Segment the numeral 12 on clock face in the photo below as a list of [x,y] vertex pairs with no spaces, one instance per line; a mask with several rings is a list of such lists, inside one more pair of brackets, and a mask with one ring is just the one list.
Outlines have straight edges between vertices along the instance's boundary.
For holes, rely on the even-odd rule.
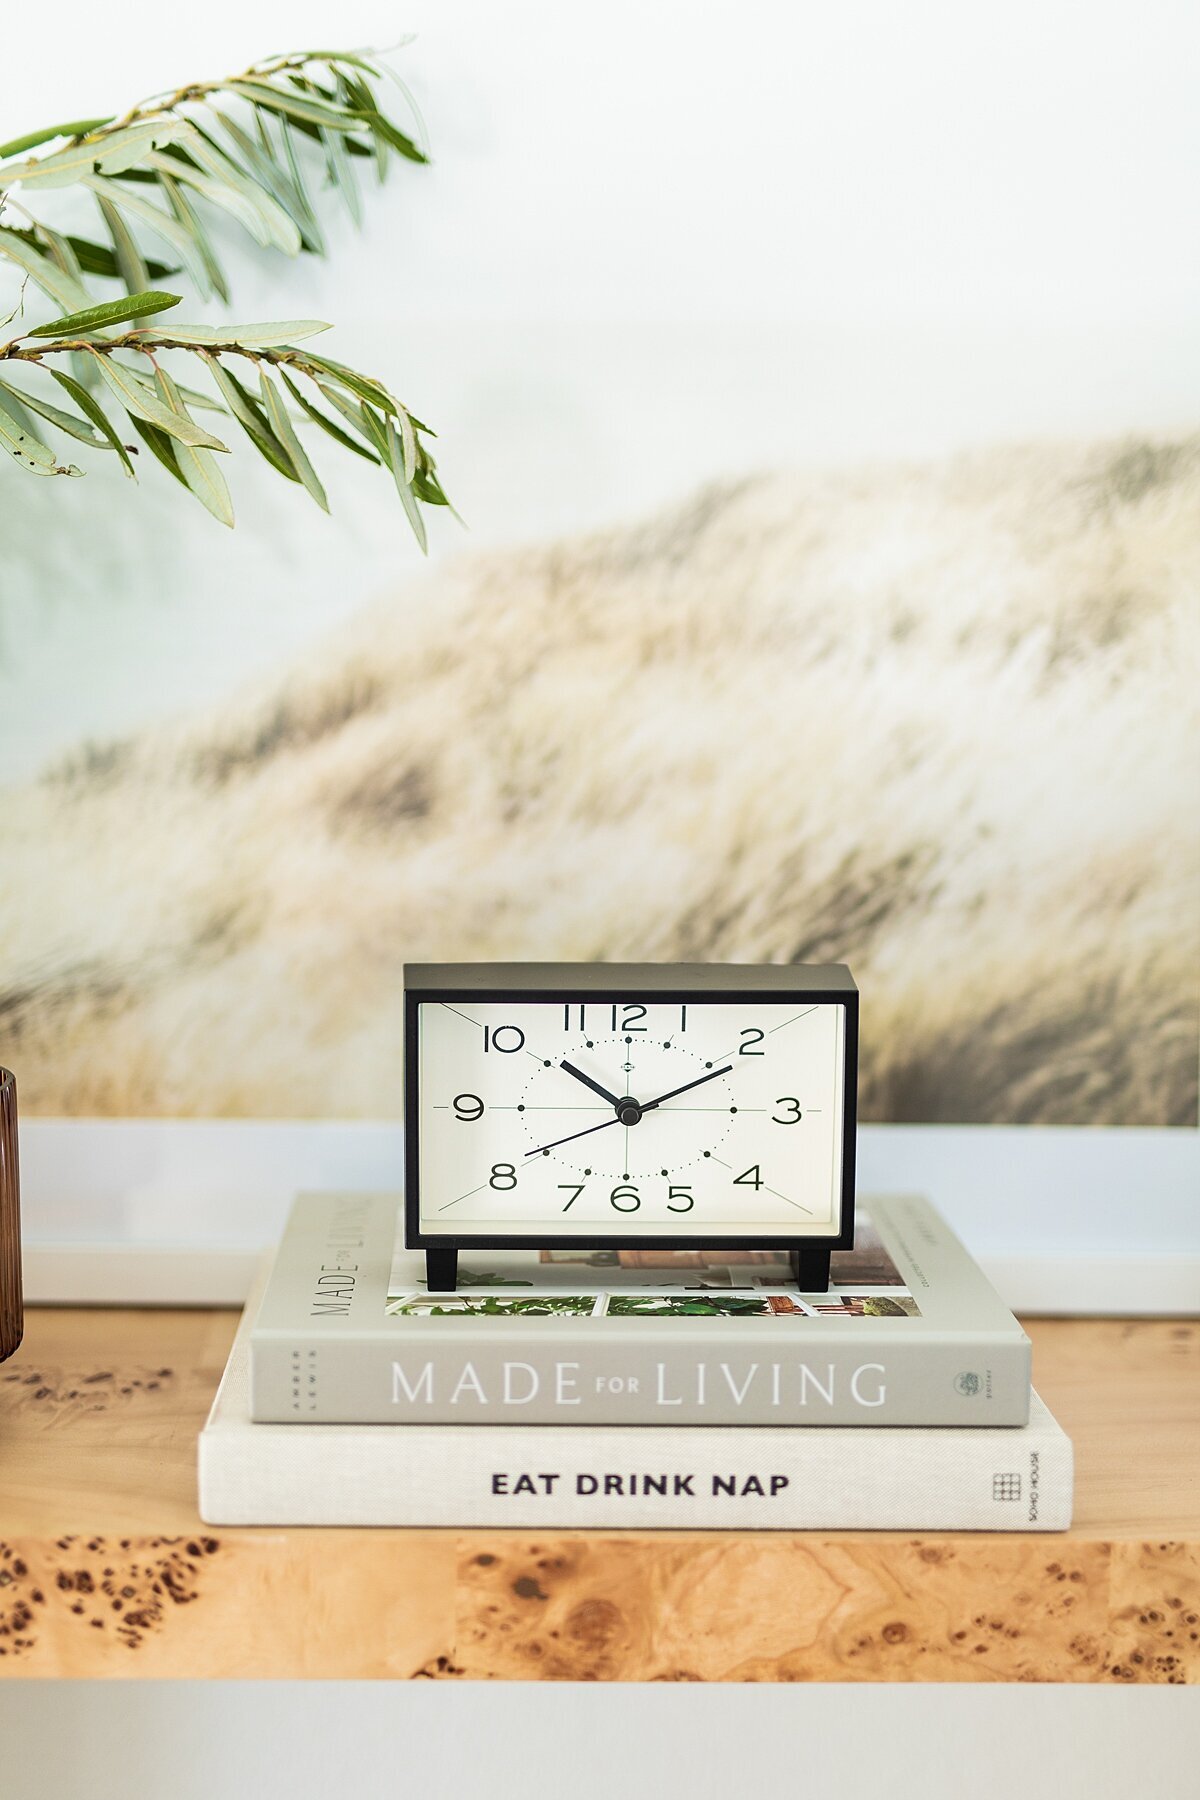
[[751,997],[714,1000],[582,995],[550,999],[421,999],[416,1015],[417,1121],[420,1137],[420,1231],[423,1236],[562,1238],[685,1238],[712,1243],[732,1237],[774,1241],[838,1235],[842,1192],[846,1008],[837,1002]]

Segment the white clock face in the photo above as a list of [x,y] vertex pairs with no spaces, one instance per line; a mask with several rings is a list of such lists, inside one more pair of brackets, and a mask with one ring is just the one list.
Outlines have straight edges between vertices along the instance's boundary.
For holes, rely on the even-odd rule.
[[594,997],[565,1002],[423,1001],[418,1010],[418,1103],[420,1127],[420,1231],[428,1235],[563,1237],[684,1237],[705,1241],[732,1236],[776,1239],[835,1236],[840,1228],[845,1009],[831,1002],[600,1000]]

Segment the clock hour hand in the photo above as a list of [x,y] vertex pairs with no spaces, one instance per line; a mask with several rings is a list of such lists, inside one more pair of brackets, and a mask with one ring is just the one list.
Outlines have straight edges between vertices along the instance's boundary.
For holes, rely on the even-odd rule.
[[603,1087],[589,1076],[565,1059],[560,1062],[559,1067],[579,1081],[583,1083],[615,1107],[621,1104],[621,1097],[613,1094]]
[[577,1138],[608,1128],[613,1125],[622,1122],[619,1117],[615,1116],[598,1124],[567,1136],[544,1146],[538,1147],[526,1153],[526,1160],[530,1157],[539,1155],[562,1144],[572,1141]]
[[[607,1128],[614,1124],[630,1125],[636,1123],[645,1112],[656,1108],[671,1099],[730,1072],[733,1065],[726,1065],[643,1104],[629,1097],[612,1096],[572,1065],[564,1061],[558,1065],[577,1077],[614,1104],[618,1109],[615,1117],[528,1152],[526,1158],[541,1154],[562,1144]],[[633,1112],[633,1117],[626,1116],[627,1112]]]
[[727,1073],[731,1072],[732,1065],[727,1065],[649,1101],[640,1103],[640,1109],[643,1113],[660,1106],[666,1101]]

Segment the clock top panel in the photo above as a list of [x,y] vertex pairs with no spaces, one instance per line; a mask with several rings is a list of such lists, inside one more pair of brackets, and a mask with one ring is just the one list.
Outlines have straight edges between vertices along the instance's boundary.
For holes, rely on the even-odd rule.
[[498,999],[439,986],[435,994],[411,993],[409,1056],[415,1072],[418,1231],[422,1235],[540,1240],[671,1238],[713,1243],[728,1237],[777,1242],[838,1235],[841,1227],[848,1018],[854,990],[841,989],[837,998],[684,990],[684,999],[643,987],[555,990],[555,997],[532,998],[526,990]]
[[858,993],[848,967],[840,964],[681,964],[549,963],[506,963],[407,964],[404,971],[406,988],[413,993],[471,993],[484,997],[554,996],[560,998],[606,995],[614,998],[667,993],[681,998],[746,994],[783,997],[789,994],[835,998]]

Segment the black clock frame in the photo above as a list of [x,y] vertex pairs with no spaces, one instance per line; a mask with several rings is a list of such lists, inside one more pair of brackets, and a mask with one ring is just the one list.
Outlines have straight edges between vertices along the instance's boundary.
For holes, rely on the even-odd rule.
[[428,1290],[442,1293],[456,1288],[458,1250],[485,1248],[541,1249],[680,1248],[679,1234],[627,1237],[609,1232],[591,1235],[431,1234],[420,1231],[420,1176],[418,1022],[421,1005],[443,1003],[552,1003],[646,1001],[656,1004],[742,1004],[758,1002],[837,1004],[844,1006],[843,1129],[840,1229],[836,1236],[807,1236],[799,1243],[782,1246],[779,1235],[714,1235],[703,1247],[715,1249],[787,1249],[800,1292],[816,1292],[828,1289],[830,1252],[853,1247],[854,1231],[859,996],[856,984],[845,965],[589,964],[407,964],[404,973],[405,1245],[426,1252]]

